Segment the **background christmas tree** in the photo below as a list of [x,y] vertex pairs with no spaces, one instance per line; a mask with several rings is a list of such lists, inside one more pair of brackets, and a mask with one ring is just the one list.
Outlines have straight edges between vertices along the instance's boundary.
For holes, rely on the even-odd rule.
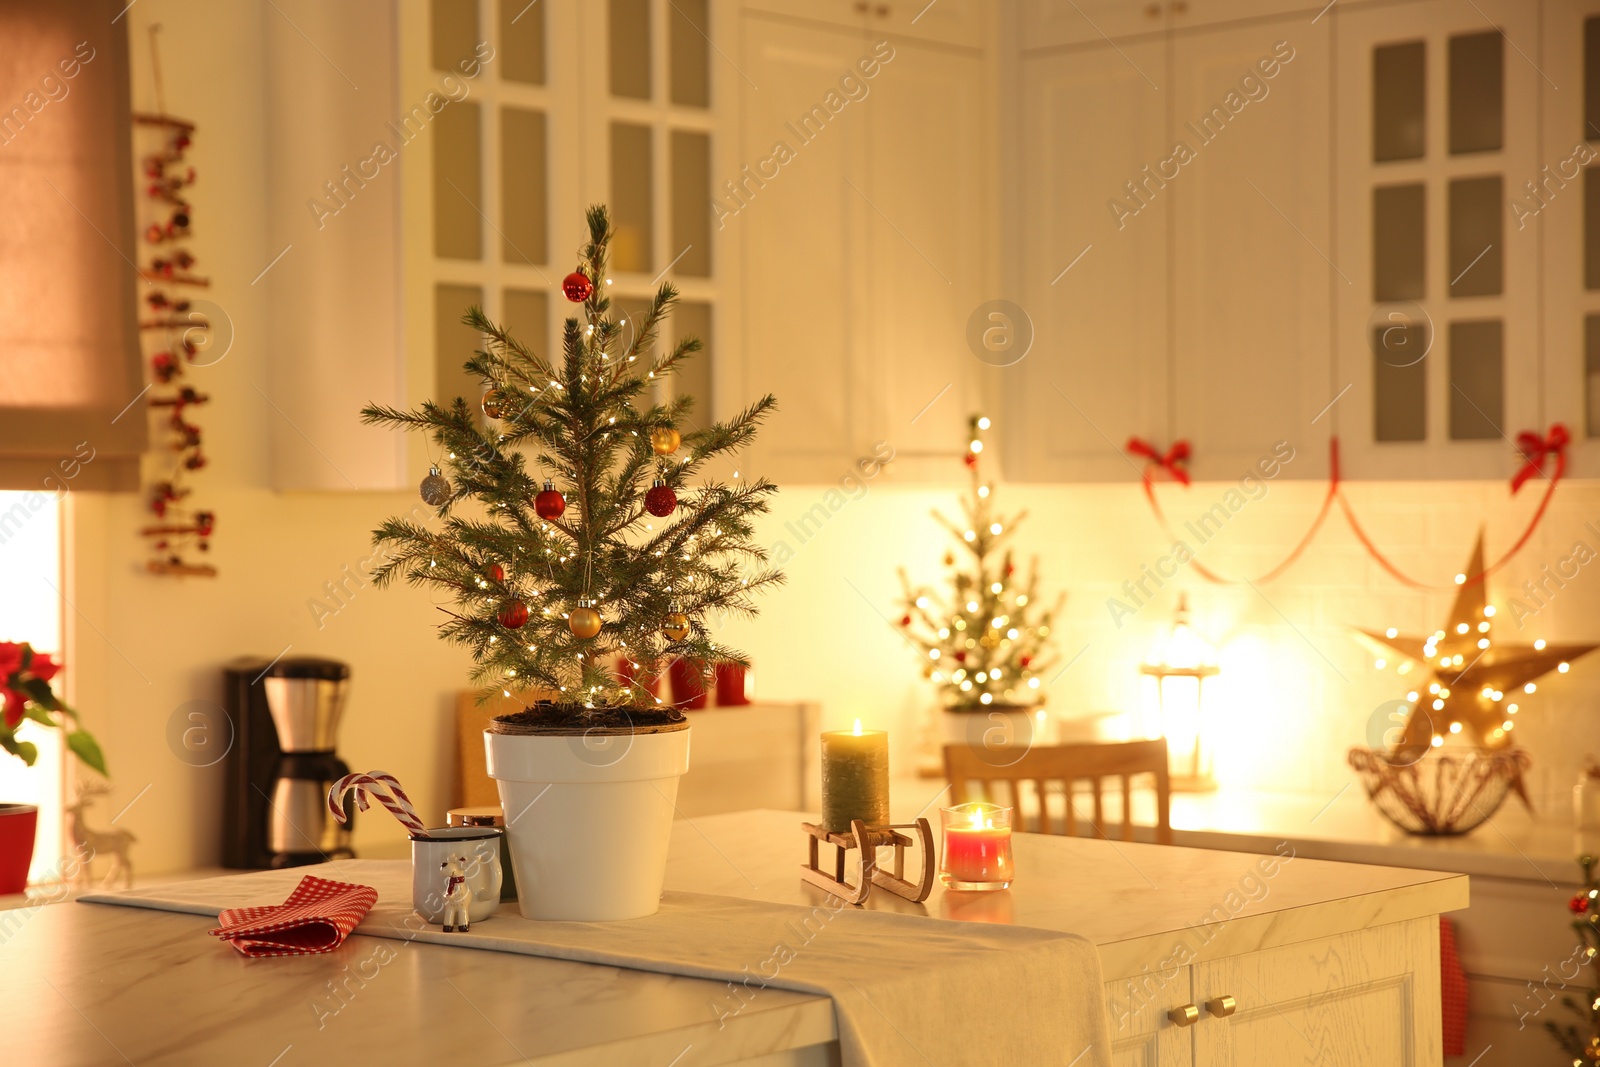
[[965,459],[972,483],[962,502],[966,522],[955,524],[936,511],[933,517],[949,530],[966,557],[958,563],[956,552],[947,553],[943,563],[951,569],[948,600],[925,588],[913,588],[903,567],[900,574],[905,593],[901,624],[907,636],[926,656],[925,675],[939,685],[948,707],[967,711],[987,706],[1036,705],[1045,699],[1039,676],[1056,661],[1049,638],[1051,621],[1065,599],[1063,594],[1049,610],[1039,611],[1037,561],[1031,561],[1026,581],[1016,581],[1012,550],[1005,546],[1026,512],[1005,519],[993,513],[994,489],[982,475],[983,432],[990,427],[989,419],[974,415],[969,422],[970,440]]
[[685,395],[659,405],[651,395],[700,344],[693,338],[653,355],[659,326],[678,298],[674,286],[662,283],[639,323],[620,323],[608,314],[606,258],[611,231],[605,207],[593,207],[580,267],[562,282],[566,298],[583,304],[583,316],[565,321],[559,361],[534,353],[473,307],[464,320],[485,337],[485,347],[464,365],[486,385],[481,405],[458,398],[446,407],[429,400],[412,412],[374,405],[363,410],[364,421],[427,432],[443,457],[421,484],[424,501],[437,507],[438,531],[407,518],[390,518],[373,533],[387,560],[375,574],[379,586],[396,579],[447,593],[455,604],[439,633],[471,651],[484,696],[537,689],[555,703],[542,709],[547,718],[598,718],[599,709],[660,704],[641,684],[615,676],[609,665],[614,652],[648,675],[671,656],[689,660],[705,677],[715,662],[749,664],[743,654],[714,642],[701,619],[708,610],[754,615],[751,593],[783,580],[751,537],[753,517],[765,511],[776,486],[764,479],[726,483],[711,476],[712,462],[748,445],[776,401],[767,395],[727,422],[682,433],[693,400]]
[[[1543,1025],[1570,1058],[1574,1067],[1592,1067],[1600,1062],[1600,988],[1582,988],[1583,1000],[1581,1004],[1570,995],[1562,995],[1560,1001],[1569,1013],[1581,1021],[1582,1027],[1570,1023],[1563,1025],[1548,1019]],[[1597,858],[1583,854],[1578,861],[1583,871],[1583,888],[1569,902],[1569,910],[1575,917],[1571,924],[1580,937],[1573,963],[1581,963],[1592,979],[1600,963],[1600,883],[1596,879]]]

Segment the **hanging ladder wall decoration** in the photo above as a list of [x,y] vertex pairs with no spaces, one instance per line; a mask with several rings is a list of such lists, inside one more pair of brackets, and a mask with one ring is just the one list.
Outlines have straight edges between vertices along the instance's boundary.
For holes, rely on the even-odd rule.
[[217,361],[220,351],[212,334],[215,305],[185,295],[209,287],[209,279],[193,274],[196,259],[187,246],[193,214],[187,193],[195,181],[195,170],[185,159],[196,129],[193,123],[166,114],[155,33],[152,26],[151,53],[156,86],[157,114],[134,114],[135,147],[140,153],[138,199],[143,206],[142,302],[139,311],[140,337],[149,364],[149,408],[156,421],[153,453],[146,465],[146,505],[156,521],[140,529],[152,552],[145,568],[153,574],[215,577],[216,567],[196,560],[192,553],[207,553],[215,522],[214,512],[193,506],[188,478],[208,465],[202,446],[202,429],[194,420],[194,411],[211,400],[191,383],[188,370]]

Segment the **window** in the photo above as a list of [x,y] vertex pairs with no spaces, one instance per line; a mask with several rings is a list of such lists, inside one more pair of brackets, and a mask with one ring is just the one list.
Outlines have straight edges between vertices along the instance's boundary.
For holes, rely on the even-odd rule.
[[136,313],[138,250],[134,230],[126,20],[113,21],[123,5],[93,0],[75,4],[42,5],[21,0],[0,0],[0,40],[5,42],[6,61],[0,68],[0,188],[5,188],[10,216],[27,222],[0,229],[0,488],[51,492],[47,481],[80,447],[95,458],[74,468],[73,488],[136,488],[146,431]]
[[[0,641],[26,641],[39,651],[57,653],[62,646],[60,539],[60,495],[41,491],[0,491]],[[40,753],[32,768],[0,750],[0,796],[11,802],[34,803],[39,809],[30,881],[59,880],[64,852],[63,803],[64,749],[59,732],[26,721],[19,729],[19,737],[37,744]],[[64,675],[54,683],[59,693]]]

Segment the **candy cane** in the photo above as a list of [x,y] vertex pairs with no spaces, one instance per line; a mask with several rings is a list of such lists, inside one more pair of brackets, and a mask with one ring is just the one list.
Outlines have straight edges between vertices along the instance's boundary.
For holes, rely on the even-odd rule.
[[328,793],[328,807],[340,824],[346,821],[344,801],[347,793],[353,793],[358,808],[365,812],[369,806],[369,794],[377,799],[413,835],[425,835],[426,829],[413,804],[395,777],[383,771],[374,771],[363,774],[355,773],[344,776],[331,786]]

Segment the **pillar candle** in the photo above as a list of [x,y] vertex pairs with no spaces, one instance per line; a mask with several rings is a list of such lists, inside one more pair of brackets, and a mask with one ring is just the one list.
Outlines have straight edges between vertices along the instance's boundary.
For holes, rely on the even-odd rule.
[[858,718],[853,731],[824,732],[821,736],[822,750],[822,790],[823,824],[829,832],[842,833],[849,832],[851,819],[859,819],[870,825],[884,825],[890,821],[888,796],[889,768],[887,733],[883,731],[863,731]]

